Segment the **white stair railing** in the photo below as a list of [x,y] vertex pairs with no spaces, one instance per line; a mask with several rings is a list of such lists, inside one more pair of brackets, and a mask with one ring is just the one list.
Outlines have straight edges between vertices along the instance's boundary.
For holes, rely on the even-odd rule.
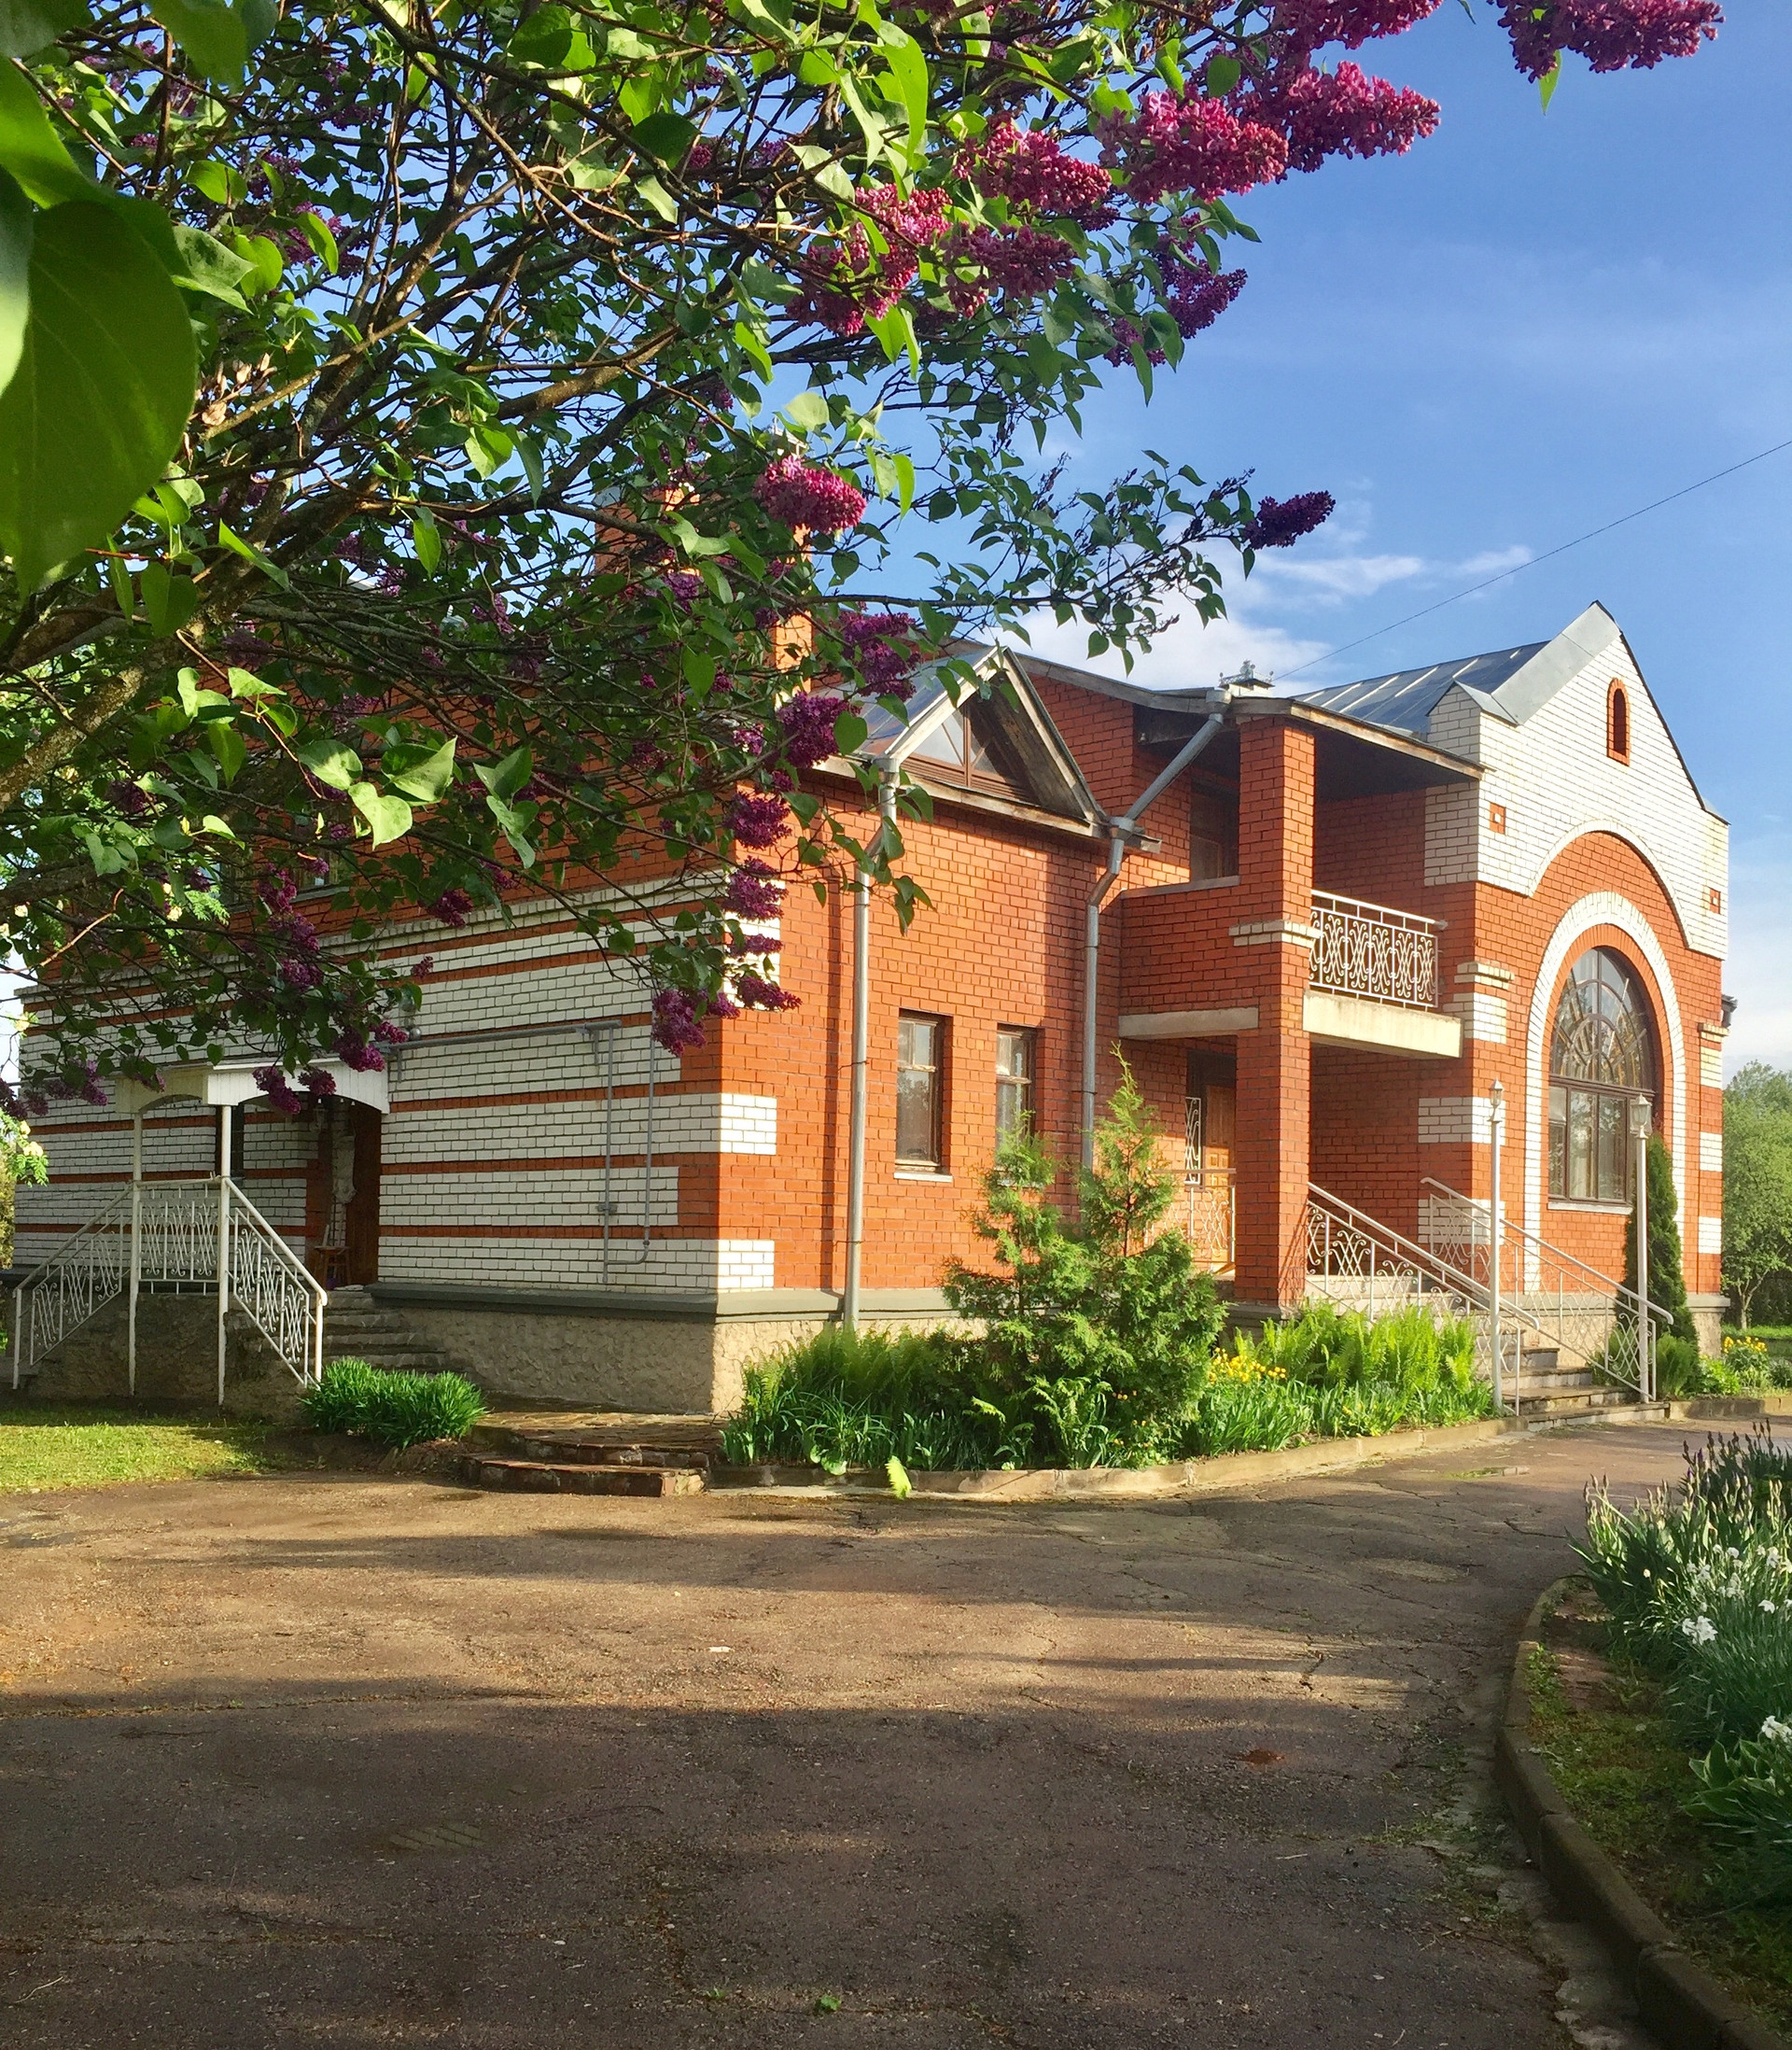
[[[1500,1279],[1503,1305],[1574,1360],[1653,1398],[1655,1341],[1672,1326],[1672,1313],[1651,1301],[1645,1309],[1635,1290],[1507,1218],[1503,1221]],[[1436,1192],[1428,1211],[1425,1236],[1439,1255],[1489,1286],[1491,1281],[1492,1253],[1489,1205],[1427,1175],[1421,1185]]]
[[[101,1309],[131,1289],[133,1199],[136,1204],[136,1278],[139,1288],[217,1295],[221,1278],[227,1285],[226,1305],[246,1314],[297,1380],[309,1384],[321,1374],[325,1289],[235,1183],[215,1177],[182,1182],[147,1182],[120,1191],[102,1211],[19,1285],[16,1295],[12,1386]],[[219,1259],[219,1218],[223,1218],[227,1258]]]
[[20,1284],[16,1291],[11,1380],[13,1390],[46,1353],[77,1329],[126,1288],[130,1273],[132,1198],[128,1189],[109,1202]]

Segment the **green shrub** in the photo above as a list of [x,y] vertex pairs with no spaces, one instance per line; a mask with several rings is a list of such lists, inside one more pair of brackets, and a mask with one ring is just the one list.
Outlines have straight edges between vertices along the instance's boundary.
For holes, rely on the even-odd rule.
[[1680,1398],[1700,1394],[1723,1392],[1704,1369],[1697,1341],[1665,1332],[1658,1338],[1656,1353],[1656,1386],[1658,1395],[1664,1397]]
[[306,1419],[315,1430],[361,1436],[393,1448],[462,1437],[486,1411],[483,1396],[474,1384],[456,1372],[425,1373],[379,1369],[360,1360],[342,1359],[326,1364],[319,1383],[304,1394]]

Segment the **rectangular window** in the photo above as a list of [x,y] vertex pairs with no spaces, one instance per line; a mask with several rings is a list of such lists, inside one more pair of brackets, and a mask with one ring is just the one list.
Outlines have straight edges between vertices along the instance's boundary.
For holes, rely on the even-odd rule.
[[902,1166],[939,1169],[943,1164],[943,1111],[945,1022],[944,1018],[906,1013],[900,1015],[897,1074],[897,1161]]
[[997,1035],[996,1087],[996,1125],[998,1144],[1018,1129],[1023,1119],[1030,1121],[1034,1116],[1033,1090],[1036,1074],[1037,1033],[1029,1029],[1000,1027]]
[[1556,1083],[1549,1089],[1548,1180],[1550,1197],[1574,1201],[1625,1203],[1631,1200],[1632,1143],[1629,1133],[1629,1097],[1613,1092],[1588,1090]]
[[1235,792],[1197,784],[1191,790],[1190,879],[1206,880],[1235,877],[1239,871],[1239,799]]

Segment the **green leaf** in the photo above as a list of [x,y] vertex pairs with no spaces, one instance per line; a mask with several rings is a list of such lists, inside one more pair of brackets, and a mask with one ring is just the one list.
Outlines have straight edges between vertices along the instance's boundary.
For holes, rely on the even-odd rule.
[[218,205],[233,207],[241,204],[248,194],[248,181],[239,170],[210,159],[195,163],[188,172],[189,182],[203,196]]
[[539,445],[532,436],[519,432],[512,436],[515,453],[526,476],[532,504],[539,505],[545,487],[545,471]]
[[271,290],[279,284],[284,272],[285,260],[277,245],[266,235],[247,235],[238,231],[231,231],[231,245],[237,254],[251,265],[252,275],[245,288],[252,292]]
[[849,756],[863,745],[868,736],[868,723],[862,716],[851,710],[845,710],[840,713],[835,722],[834,734],[836,751],[844,756]]
[[0,58],[23,58],[31,56],[65,33],[90,20],[86,0],[0,0]]
[[239,288],[258,275],[258,265],[230,248],[207,233],[177,220],[171,225],[183,267],[173,274],[175,284],[217,299],[246,312],[248,306]]
[[290,578],[287,571],[263,552],[240,537],[221,519],[217,528],[217,542],[253,564],[283,591],[290,589]]
[[107,556],[106,567],[109,584],[121,618],[129,622],[134,616],[135,601],[131,575],[123,561],[115,554]]
[[174,575],[162,565],[151,562],[145,567],[140,579],[145,612],[153,633],[160,639],[178,631],[189,619],[198,603],[199,594],[190,577]]
[[507,44],[507,54],[518,61],[553,70],[561,67],[570,49],[574,33],[573,18],[566,7],[553,3],[538,9],[519,26]]
[[25,74],[12,64],[0,64],[0,169],[11,175],[31,199],[42,206],[52,207],[65,202],[100,200],[101,189],[77,167],[52,128]]
[[360,758],[342,741],[328,736],[318,736],[300,745],[295,751],[300,762],[307,767],[317,781],[335,790],[348,792],[353,788],[362,767]]
[[326,221],[314,211],[305,211],[297,216],[297,224],[329,273],[336,275],[339,266],[339,252],[333,233]]
[[533,865],[537,857],[536,849],[527,835],[535,816],[535,807],[531,805],[513,807],[498,795],[493,794],[486,798],[487,807],[499,825],[507,840],[525,866]]
[[1205,75],[1205,85],[1208,95],[1220,98],[1229,92],[1238,85],[1242,75],[1242,65],[1236,57],[1221,54],[1213,57],[1207,65]]
[[830,412],[828,400],[820,391],[810,388],[800,393],[782,408],[783,414],[799,430],[812,432],[826,427],[829,423]]
[[376,848],[401,837],[411,830],[413,820],[412,808],[402,798],[380,793],[371,783],[355,782],[348,790],[349,800],[369,825],[371,847]]
[[23,192],[13,178],[0,171],[0,389],[4,389],[17,369],[22,354],[30,317],[29,268],[33,238],[33,211]]
[[677,204],[656,178],[650,175],[637,179],[636,186],[642,198],[660,218],[669,223],[674,222],[678,215]]
[[1549,71],[1538,80],[1542,110],[1547,111],[1561,77],[1561,57],[1560,51]]
[[515,450],[514,439],[508,431],[493,425],[483,423],[473,428],[465,443],[467,456],[477,475],[483,480],[494,474],[509,461]]
[[426,572],[433,574],[441,562],[442,551],[441,535],[433,517],[426,509],[419,509],[411,523],[415,556]]
[[[183,303],[166,271],[133,230],[106,206],[79,203],[56,205],[37,218],[29,269],[31,309],[18,370],[0,397],[0,544],[11,555],[21,587],[33,590],[52,567],[105,539],[161,473],[177,447],[193,406],[197,379],[193,332]],[[21,75],[0,65],[0,78]]]
[[456,741],[452,737],[432,751],[427,744],[404,743],[385,749],[382,765],[385,779],[394,788],[424,803],[438,803],[453,781]]
[[905,515],[913,505],[916,489],[916,471],[913,460],[908,455],[899,452],[893,458],[898,479],[900,496],[899,500],[901,512]]
[[631,133],[631,141],[637,149],[664,163],[675,164],[683,158],[696,139],[698,132],[696,124],[682,117],[663,110],[636,124]]
[[920,358],[912,313],[906,305],[899,303],[883,316],[875,318],[867,317],[865,325],[882,344],[888,360],[892,362],[906,350],[913,370],[918,372]]
[[226,784],[232,783],[246,759],[246,743],[234,725],[227,721],[218,720],[208,723],[205,731],[207,740],[217,761]]
[[231,87],[239,83],[246,66],[249,48],[248,32],[243,18],[223,0],[149,0],[151,16],[167,29],[191,62],[209,79]]
[[899,41],[886,42],[886,56],[895,91],[889,95],[901,102],[907,116],[911,155],[918,155],[926,139],[929,95],[929,77],[926,57],[914,36],[903,34]]
[[812,175],[814,183],[821,190],[841,200],[850,202],[856,198],[856,192],[851,177],[838,161],[829,161],[817,168]]
[[532,774],[532,751],[525,743],[493,764],[474,764],[475,773],[489,793],[500,799],[511,799],[528,781]]

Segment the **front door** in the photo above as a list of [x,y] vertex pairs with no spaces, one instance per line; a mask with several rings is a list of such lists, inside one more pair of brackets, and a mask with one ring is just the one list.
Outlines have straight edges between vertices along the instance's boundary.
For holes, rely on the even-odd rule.
[[369,1105],[340,1100],[322,1105],[317,1114],[317,1137],[307,1185],[307,1233],[312,1271],[329,1286],[367,1283],[378,1278],[382,1116]]

